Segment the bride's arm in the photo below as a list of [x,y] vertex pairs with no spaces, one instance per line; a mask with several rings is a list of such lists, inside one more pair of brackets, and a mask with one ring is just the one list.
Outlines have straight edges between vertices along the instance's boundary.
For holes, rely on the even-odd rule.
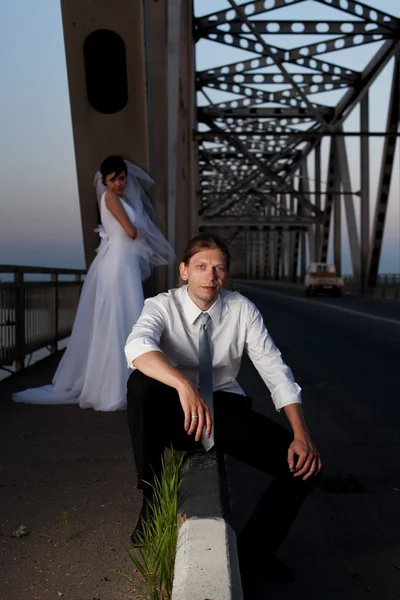
[[137,236],[137,231],[136,227],[132,224],[127,215],[123,207],[119,198],[114,194],[110,192],[106,192],[105,199],[105,203],[107,208],[114,217],[120,224],[131,239],[135,240]]

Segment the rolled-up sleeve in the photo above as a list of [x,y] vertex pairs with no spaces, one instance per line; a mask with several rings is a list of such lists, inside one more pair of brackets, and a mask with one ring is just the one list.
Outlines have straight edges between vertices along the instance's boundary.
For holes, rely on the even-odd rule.
[[164,329],[164,317],[162,309],[153,297],[146,300],[141,314],[127,339],[125,347],[125,354],[129,368],[135,369],[132,363],[139,357],[144,354],[151,351],[157,351],[162,352],[159,347],[160,340]]
[[246,351],[257,370],[270,391],[273,402],[275,407],[278,412],[284,407],[290,404],[301,403],[301,388],[295,381],[291,370],[282,359],[280,351],[275,345],[263,321],[262,315],[254,305],[249,305],[248,323],[246,337]]

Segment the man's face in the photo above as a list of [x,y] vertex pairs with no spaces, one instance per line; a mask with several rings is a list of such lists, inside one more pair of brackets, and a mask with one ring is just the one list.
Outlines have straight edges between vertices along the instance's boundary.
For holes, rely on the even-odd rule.
[[193,301],[203,310],[208,310],[214,303],[224,284],[228,279],[228,272],[225,255],[219,248],[215,249],[208,249],[200,251],[191,258],[188,265],[180,263],[180,274],[182,279],[188,283],[188,292]]

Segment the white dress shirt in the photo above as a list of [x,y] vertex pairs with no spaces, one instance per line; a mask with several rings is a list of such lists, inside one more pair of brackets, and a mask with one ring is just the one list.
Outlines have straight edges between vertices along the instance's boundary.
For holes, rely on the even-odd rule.
[[[290,368],[286,365],[265,326],[260,312],[251,301],[239,293],[223,290],[212,307],[207,311],[211,318],[208,329],[210,335],[213,358],[213,391],[225,391],[245,395],[236,380],[243,353],[247,353],[270,391],[276,410],[293,403],[301,403],[300,388],[295,382]],[[132,362],[143,354],[152,351],[161,351],[170,363],[179,370],[198,387],[199,356],[198,343],[200,323],[198,317],[203,311],[191,300],[186,285],[146,300],[141,314],[126,342],[125,353],[129,367],[133,369]]]

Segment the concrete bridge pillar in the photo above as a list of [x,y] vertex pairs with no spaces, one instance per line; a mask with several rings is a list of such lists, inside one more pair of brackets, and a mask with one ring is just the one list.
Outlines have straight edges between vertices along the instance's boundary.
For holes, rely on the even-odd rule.
[[[194,50],[191,3],[183,0],[122,0],[116,6],[107,0],[61,0],[68,78],[86,264],[90,265],[99,239],[94,231],[98,221],[95,191],[92,184],[94,175],[102,159],[111,154],[119,154],[144,168],[156,181],[151,195],[156,214],[156,224],[173,245],[179,259],[189,238],[197,232],[196,174],[197,168],[193,131],[196,125]],[[157,272],[157,288],[176,283],[176,268],[173,264],[167,274],[166,270]]]
[[117,9],[114,4],[105,0],[61,0],[62,13],[76,163],[86,264],[89,266],[94,257],[94,251],[98,243],[98,236],[93,231],[98,223],[96,196],[93,184],[93,177],[102,159],[111,154],[119,154],[149,171],[149,140],[146,80],[145,39],[143,4],[142,0],[120,0]]

